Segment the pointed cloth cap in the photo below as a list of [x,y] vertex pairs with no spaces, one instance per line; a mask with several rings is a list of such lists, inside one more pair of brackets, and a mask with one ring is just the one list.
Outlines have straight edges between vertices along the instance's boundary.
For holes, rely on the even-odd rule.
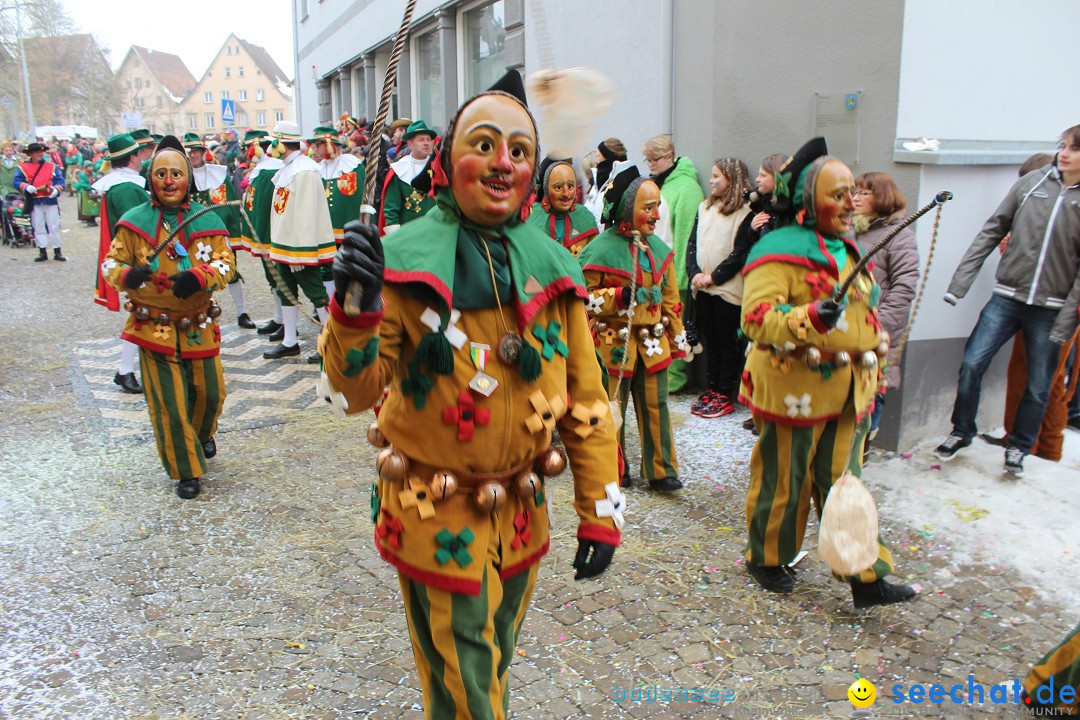
[[638,189],[648,178],[642,177],[636,165],[632,165],[616,175],[610,187],[604,195],[604,208],[602,216],[603,220],[611,225],[616,225],[621,221],[630,221]]
[[[186,152],[184,146],[179,139],[172,135],[165,135],[162,140],[158,143],[154,156],[150,159],[148,168],[151,174],[153,170],[153,165],[157,157],[164,152],[170,151],[174,151],[178,153],[183,157],[187,167],[188,178],[192,176],[192,168]],[[148,183],[152,202],[156,205],[162,205],[154,192],[153,183]]]
[[[773,192],[773,209],[777,214],[780,226],[794,223],[795,214],[806,205],[806,174],[811,164],[816,160],[827,155],[827,146],[824,137],[816,137],[806,143],[774,173],[776,186]],[[813,190],[811,186],[809,196],[810,202],[806,212],[812,212]]]
[[130,133],[121,133],[108,138],[107,143],[108,151],[108,156],[110,160],[118,160],[131,155],[139,149],[139,146]]

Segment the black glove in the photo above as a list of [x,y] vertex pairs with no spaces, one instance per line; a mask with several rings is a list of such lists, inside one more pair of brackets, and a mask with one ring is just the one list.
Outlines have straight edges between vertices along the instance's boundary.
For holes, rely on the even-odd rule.
[[203,288],[197,275],[192,270],[186,270],[169,277],[169,280],[173,283],[171,288],[173,295],[180,299],[184,299],[189,297]]
[[126,287],[130,289],[137,289],[152,278],[152,273],[148,268],[141,266],[132,266],[124,276],[123,282]]
[[355,281],[362,287],[361,312],[371,312],[380,308],[384,263],[383,248],[377,227],[355,220],[347,223],[344,227],[344,239],[336,253],[332,268],[335,285],[335,295],[339,305],[343,307],[348,286]]
[[616,549],[614,545],[598,541],[579,538],[579,544],[575,560],[573,564],[577,571],[574,577],[575,580],[585,579],[597,576],[604,572],[609,565]]
[[844,310],[845,306],[837,303],[831,299],[816,302],[816,314],[819,322],[830,330],[834,329],[838,323]]
[[621,288],[621,302],[623,306],[628,308],[631,304],[632,298],[631,288],[629,286],[625,286]]

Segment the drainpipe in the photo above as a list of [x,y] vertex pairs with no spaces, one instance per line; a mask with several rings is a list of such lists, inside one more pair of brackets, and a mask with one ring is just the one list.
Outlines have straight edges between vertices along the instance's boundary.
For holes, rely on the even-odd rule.
[[664,86],[662,94],[661,119],[666,125],[664,132],[674,135],[674,94],[675,90],[674,79],[674,0],[660,0],[660,34],[661,72]]

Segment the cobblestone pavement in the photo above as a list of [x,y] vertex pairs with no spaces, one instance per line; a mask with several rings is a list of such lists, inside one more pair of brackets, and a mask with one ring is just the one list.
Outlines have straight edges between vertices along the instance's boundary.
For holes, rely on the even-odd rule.
[[[394,574],[374,553],[367,507],[373,452],[363,438],[370,415],[344,420],[309,405],[315,370],[301,361],[271,364],[260,358],[266,342],[235,326],[232,300],[222,293],[226,368],[230,394],[204,493],[195,501],[179,501],[159,466],[142,398],[123,395],[112,384],[121,318],[90,303],[98,231],[77,224],[72,200],[64,199],[66,263],[33,263],[34,249],[0,249],[0,467],[6,488],[0,509],[0,718],[104,720],[422,718],[420,699]],[[908,518],[884,517],[882,533],[895,552],[900,578],[923,586],[917,602],[856,615],[845,587],[832,581],[808,537],[796,592],[783,598],[760,591],[742,569],[743,509],[751,437],[739,427],[746,411],[714,421],[692,417],[685,396],[676,399],[677,441],[686,489],[673,498],[631,489],[625,540],[609,572],[596,581],[574,583],[570,564],[575,546],[569,480],[554,481],[555,533],[511,673],[512,713],[516,718],[767,717],[784,718],[851,717],[845,689],[860,674],[876,684],[882,699],[894,683],[975,681],[987,685],[1019,676],[1074,623],[1079,608],[1053,604],[1002,566],[956,564],[946,539],[912,529]],[[716,690],[727,702],[665,702],[628,699],[656,687]],[[269,317],[269,293],[250,257],[243,256],[249,311],[258,322]],[[907,705],[910,716],[971,717],[1000,708]],[[305,354],[313,351],[314,328],[301,328]],[[880,715],[897,712],[883,698],[876,707]]]

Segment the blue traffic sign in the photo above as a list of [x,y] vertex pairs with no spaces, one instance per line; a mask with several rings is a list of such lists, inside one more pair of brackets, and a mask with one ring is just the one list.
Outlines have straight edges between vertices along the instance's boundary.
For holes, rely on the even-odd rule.
[[221,99],[221,116],[223,124],[230,124],[235,123],[236,114],[235,105],[235,101],[230,99]]

